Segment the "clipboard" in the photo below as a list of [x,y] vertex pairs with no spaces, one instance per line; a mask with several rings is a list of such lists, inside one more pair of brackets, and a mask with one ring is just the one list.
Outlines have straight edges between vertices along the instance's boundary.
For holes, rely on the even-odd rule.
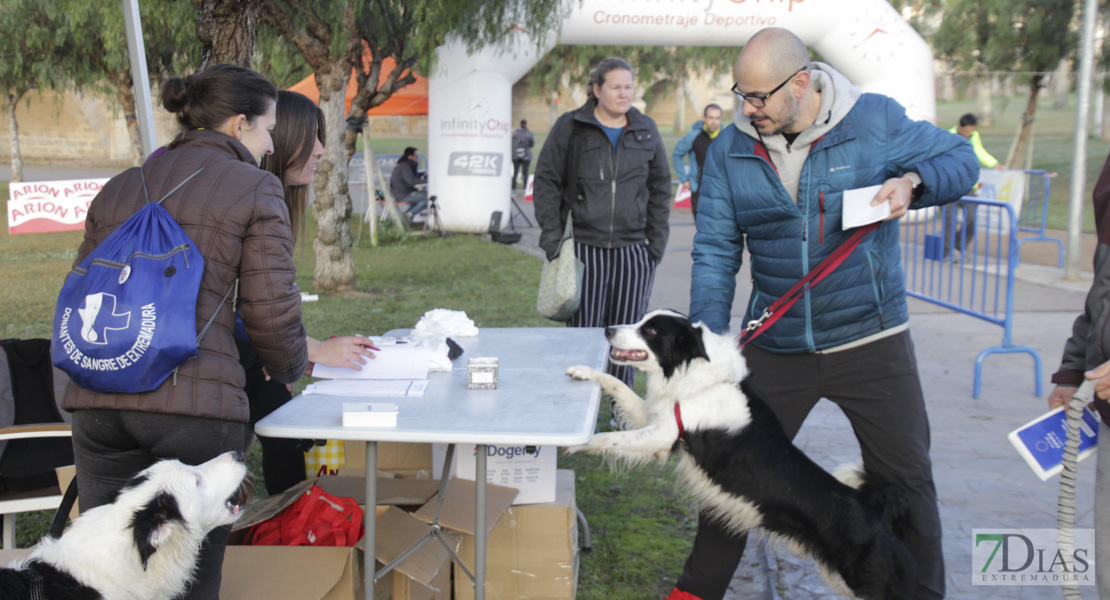
[[[1007,437],[1041,480],[1047,480],[1063,470],[1062,464],[1067,436],[1067,427],[1065,406],[1061,406],[1042,415],[1009,433]],[[1098,441],[1099,419],[1089,408],[1084,407],[1080,424],[1080,442],[1077,458],[1081,461],[1096,451]]]

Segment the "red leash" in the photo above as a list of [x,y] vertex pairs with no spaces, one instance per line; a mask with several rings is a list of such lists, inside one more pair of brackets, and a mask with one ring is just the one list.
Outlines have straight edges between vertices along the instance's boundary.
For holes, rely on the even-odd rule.
[[784,315],[802,295],[839,267],[861,242],[868,235],[880,226],[881,221],[858,228],[850,238],[843,243],[781,297],[764,310],[763,314],[757,319],[750,321],[738,338],[738,346],[742,348],[762,333]]
[[[740,349],[776,322],[782,315],[786,313],[801,296],[840,266],[862,241],[867,236],[881,225],[880,221],[860,228],[847,240],[843,243],[781,297],[769,306],[758,319],[750,321],[739,337]],[[676,402],[674,406],[674,413],[678,429],[678,441],[685,444],[685,430],[681,414],[680,405]]]
[[685,432],[684,425],[681,416],[680,405],[676,402],[674,405],[674,413],[678,428],[678,438],[679,442],[686,443],[684,438]]

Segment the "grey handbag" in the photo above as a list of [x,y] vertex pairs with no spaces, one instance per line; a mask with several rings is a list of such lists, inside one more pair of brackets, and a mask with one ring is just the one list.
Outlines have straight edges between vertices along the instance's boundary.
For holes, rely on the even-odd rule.
[[575,255],[572,218],[568,213],[564,235],[560,243],[557,257],[544,263],[537,299],[537,310],[544,317],[555,321],[566,322],[579,310],[583,281],[584,265]]

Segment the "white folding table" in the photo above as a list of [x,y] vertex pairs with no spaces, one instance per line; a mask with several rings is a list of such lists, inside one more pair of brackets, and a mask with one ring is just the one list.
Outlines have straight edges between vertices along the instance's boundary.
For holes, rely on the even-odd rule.
[[[258,422],[254,429],[261,436],[300,439],[340,439],[366,442],[366,497],[364,553],[365,600],[373,600],[375,582],[406,555],[383,568],[380,573],[375,571],[375,513],[377,458],[377,441],[440,443],[455,444],[476,444],[476,507],[474,583],[476,600],[484,600],[486,561],[486,445],[521,445],[572,446],[588,443],[595,429],[601,390],[596,383],[575,381],[564,375],[567,366],[582,365],[603,369],[609,347],[601,328],[484,328],[478,336],[455,340],[465,349],[450,373],[429,373],[429,387],[422,398],[372,398],[395,403],[400,407],[396,426],[384,428],[342,427],[342,404],[356,398],[321,395],[300,395]],[[468,390],[467,359],[476,357],[495,357],[499,359],[498,386],[496,390]]]

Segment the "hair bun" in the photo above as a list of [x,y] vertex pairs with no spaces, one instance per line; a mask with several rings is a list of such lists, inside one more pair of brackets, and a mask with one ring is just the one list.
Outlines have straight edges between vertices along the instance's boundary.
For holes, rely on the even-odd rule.
[[187,104],[193,77],[191,76],[184,78],[173,78],[169,79],[163,84],[161,96],[162,104],[167,111],[171,113],[177,113],[182,111]]

